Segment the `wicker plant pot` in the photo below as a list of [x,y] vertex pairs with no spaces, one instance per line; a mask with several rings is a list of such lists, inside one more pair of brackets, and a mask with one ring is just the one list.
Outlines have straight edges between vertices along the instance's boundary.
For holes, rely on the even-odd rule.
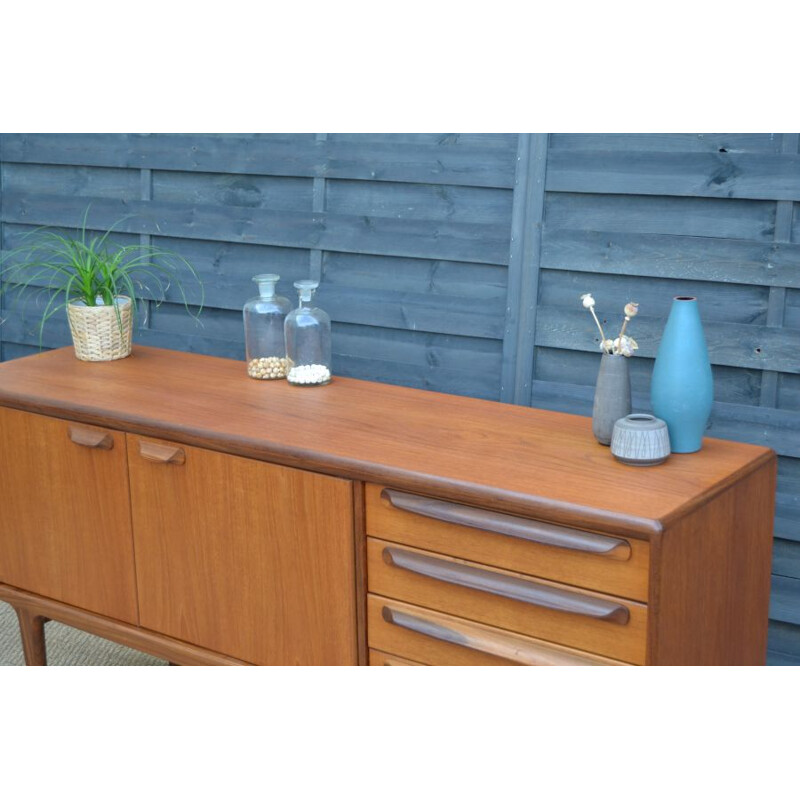
[[76,357],[84,361],[107,361],[121,359],[130,355],[132,344],[132,304],[130,298],[121,295],[115,302],[119,311],[119,319],[113,305],[87,306],[78,302],[70,303],[67,307],[69,324],[73,339]]

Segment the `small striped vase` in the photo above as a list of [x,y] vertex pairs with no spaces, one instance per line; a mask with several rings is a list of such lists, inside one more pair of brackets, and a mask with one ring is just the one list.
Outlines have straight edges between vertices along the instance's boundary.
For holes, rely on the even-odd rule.
[[611,444],[612,455],[620,462],[636,466],[652,466],[663,463],[670,454],[670,441],[666,422],[648,414],[631,414],[615,422]]

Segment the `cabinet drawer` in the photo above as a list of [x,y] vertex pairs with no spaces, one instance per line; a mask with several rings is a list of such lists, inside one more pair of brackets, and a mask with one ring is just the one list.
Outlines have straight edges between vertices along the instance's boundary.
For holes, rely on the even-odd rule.
[[618,665],[619,662],[490,627],[482,624],[371,594],[368,597],[368,639],[371,648],[398,654],[402,658],[432,665],[506,666],[510,665],[577,666]]
[[366,486],[366,528],[369,536],[409,545],[476,562],[646,602],[648,589],[649,544],[644,541],[588,532],[412,494],[371,484]]
[[645,662],[647,630],[647,606],[635,602],[538,579],[379,540],[370,538],[368,542],[368,588],[371,593],[404,601],[518,633],[640,665]]
[[425,666],[417,662],[413,661],[382,652],[374,649],[370,649],[369,654],[369,666]]

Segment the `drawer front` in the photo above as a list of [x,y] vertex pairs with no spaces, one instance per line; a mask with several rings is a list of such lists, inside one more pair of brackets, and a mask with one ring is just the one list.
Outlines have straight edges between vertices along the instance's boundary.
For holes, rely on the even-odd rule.
[[490,627],[482,624],[371,594],[368,597],[368,636],[370,648],[397,654],[402,658],[436,666],[500,666],[521,665],[584,666],[617,665],[619,662]]
[[366,488],[366,523],[368,535],[476,562],[646,602],[648,590],[649,544],[643,541],[587,532],[479,509],[461,504],[424,497],[369,484]]
[[370,538],[368,542],[368,579],[370,593],[404,601],[518,633],[631,663],[643,664],[646,656],[647,609],[645,605],[542,580],[379,540]]
[[424,666],[423,664],[379,651],[370,648],[369,653],[369,666]]

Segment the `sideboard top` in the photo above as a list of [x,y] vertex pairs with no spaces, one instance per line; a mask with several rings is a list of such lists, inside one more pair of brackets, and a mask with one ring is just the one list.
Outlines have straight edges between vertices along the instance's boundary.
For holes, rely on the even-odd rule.
[[555,521],[646,538],[660,532],[670,521],[776,456],[767,448],[708,438],[699,454],[672,455],[664,465],[647,468],[620,465],[592,436],[590,418],[339,377],[326,387],[293,387],[285,381],[257,381],[248,377],[243,362],[137,345],[131,357],[114,362],[90,363],[77,360],[69,347],[0,364],[0,405],[111,427],[350,478],[389,483],[397,487]]

